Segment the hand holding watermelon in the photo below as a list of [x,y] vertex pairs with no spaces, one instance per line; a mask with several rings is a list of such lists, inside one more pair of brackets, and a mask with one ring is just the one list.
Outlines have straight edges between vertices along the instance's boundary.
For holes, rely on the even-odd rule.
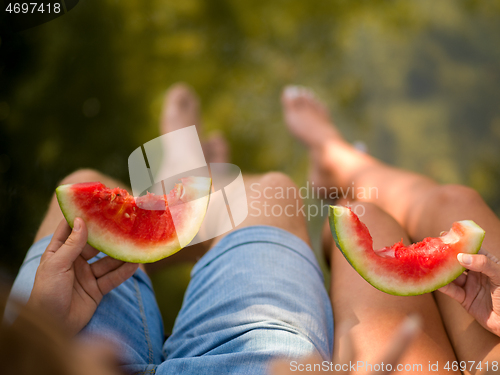
[[88,230],[82,219],[75,218],[73,231],[65,220],[61,221],[43,255],[35,277],[35,281],[28,304],[35,311],[42,310],[46,312],[63,325],[68,334],[74,335],[80,331],[90,320],[104,295],[111,291],[134,274],[138,267],[137,264],[123,262],[109,257],[105,257],[91,264],[86,263],[99,252],[87,243]]
[[481,247],[485,231],[472,221],[466,220],[454,223],[449,232],[442,232],[441,237],[435,238],[429,237],[418,243],[408,246],[403,245],[402,241],[393,245],[377,250],[373,249],[373,240],[366,225],[360,221],[359,217],[347,207],[330,206],[330,212],[329,219],[332,232],[337,237],[342,253],[357,272],[374,287],[386,293],[402,296],[418,295],[431,292],[450,283],[463,273],[464,267],[457,262],[458,253],[476,254]]
[[[422,242],[406,247],[401,243],[379,250],[374,250],[371,235],[366,227],[349,208],[331,206],[330,225],[339,242],[341,251],[358,273],[373,286],[387,293],[397,295],[416,295],[434,291],[441,285],[440,291],[456,300],[485,328],[500,337],[500,260],[483,250],[479,250],[484,236],[484,231],[471,221],[463,221],[455,223],[449,232],[443,232],[440,238],[427,238]],[[462,273],[465,267],[470,271]]]
[[458,259],[461,265],[470,270],[466,273],[464,273],[451,283],[439,289],[440,291],[458,301],[466,310],[471,315],[485,328],[496,335],[500,336],[500,262],[496,257],[481,249],[478,255],[463,254],[458,254]]

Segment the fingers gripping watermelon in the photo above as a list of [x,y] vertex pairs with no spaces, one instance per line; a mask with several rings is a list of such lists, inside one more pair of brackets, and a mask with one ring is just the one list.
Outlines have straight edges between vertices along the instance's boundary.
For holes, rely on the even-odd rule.
[[465,269],[459,263],[457,259],[457,253],[467,253],[474,254],[479,251],[484,237],[485,232],[472,221],[468,220],[454,223],[451,229],[438,238],[427,238],[420,242],[407,247],[400,242],[379,250],[374,250],[372,238],[367,228],[349,208],[334,206],[330,206],[329,219],[331,231],[336,234],[341,251],[347,260],[360,275],[374,287],[389,294],[405,296],[422,294],[433,291],[449,283],[459,276]]
[[181,178],[181,183],[177,184],[167,196],[150,194],[135,198],[125,190],[118,188],[110,189],[98,182],[63,185],[56,189],[57,198],[62,211],[71,228],[75,218],[80,216],[85,222],[88,229],[88,244],[114,258],[129,262],[140,263],[154,262],[171,255],[188,245],[198,232],[205,216],[209,200],[212,179],[201,177]]

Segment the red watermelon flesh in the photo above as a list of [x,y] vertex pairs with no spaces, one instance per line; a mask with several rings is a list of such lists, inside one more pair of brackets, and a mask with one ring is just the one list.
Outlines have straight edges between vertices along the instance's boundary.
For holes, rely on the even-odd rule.
[[128,194],[126,190],[118,188],[111,189],[98,182],[64,185],[57,188],[56,193],[62,211],[71,228],[76,217],[82,218],[86,223],[89,232],[88,243],[97,249],[115,258],[130,262],[144,263],[153,262],[171,255],[189,244],[199,230],[207,209],[211,185],[211,179],[202,177],[181,178],[181,183],[177,184],[167,196],[150,194],[136,198]]
[[422,241],[406,247],[402,242],[377,250],[373,250],[373,240],[367,228],[349,208],[330,206],[330,225],[332,232],[335,232],[342,253],[359,274],[372,285],[378,289],[390,294],[399,295],[417,295],[433,291],[449,283],[459,276],[465,269],[460,265],[457,259],[457,253],[469,253],[474,254],[479,251],[485,232],[472,221],[466,220],[454,223],[449,232],[443,232],[441,237],[435,238],[426,238]]

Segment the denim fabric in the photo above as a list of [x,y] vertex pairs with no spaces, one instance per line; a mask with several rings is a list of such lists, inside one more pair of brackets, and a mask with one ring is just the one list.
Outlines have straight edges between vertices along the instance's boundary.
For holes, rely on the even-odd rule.
[[[333,319],[330,302],[324,286],[322,273],[309,246],[292,234],[274,227],[256,226],[241,229],[230,233],[198,261],[192,271],[191,280],[171,336],[164,342],[162,321],[150,280],[140,269],[127,281],[104,297],[93,318],[80,334],[83,337],[103,336],[119,345],[126,371],[147,374],[265,374],[270,359],[278,357],[297,358],[318,352],[325,360],[330,360],[333,348]],[[14,284],[11,295],[25,301],[29,296],[40,257],[51,238],[46,237],[32,246]]]
[[[158,364],[163,360],[162,347],[165,342],[163,324],[150,279],[142,270],[138,269],[132,277],[104,296],[91,320],[79,335],[83,338],[97,337],[113,342],[119,349],[120,360],[125,363],[148,364]],[[47,236],[32,245],[27,254],[12,287],[10,298],[14,298],[21,303],[27,302],[31,293],[37,268],[40,262],[40,258],[53,236]],[[88,262],[91,263],[105,256],[102,252]]]

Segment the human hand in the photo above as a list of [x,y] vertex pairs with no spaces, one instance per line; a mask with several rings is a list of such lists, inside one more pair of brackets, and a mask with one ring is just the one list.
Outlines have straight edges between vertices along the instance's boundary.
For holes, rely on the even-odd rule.
[[481,249],[477,255],[465,254],[458,254],[457,258],[462,266],[466,267],[468,270],[451,283],[438,290],[458,301],[466,310],[473,317],[485,328],[496,335],[500,336],[500,262],[496,257]]
[[132,276],[138,268],[138,264],[127,263],[108,257],[102,258],[89,265],[87,261],[99,253],[86,242],[88,234],[86,226],[82,219],[75,218],[73,231],[63,218],[56,230],[52,239],[42,256],[35,278],[34,286],[27,304],[30,308],[42,310],[62,325],[69,334],[75,335],[89,322],[104,295]]
[[[269,371],[269,375],[291,375],[297,371],[305,371],[309,374],[340,373],[345,374],[353,374],[357,372],[356,368],[357,364],[354,347],[353,347],[349,333],[347,332],[344,337],[345,347],[342,355],[334,356],[333,362],[323,361],[318,355],[305,358],[301,361],[296,361],[292,368],[292,361],[283,359],[272,362]],[[399,359],[406,351],[410,345],[420,332],[421,320],[418,316],[409,316],[400,326],[385,352],[382,360],[375,362],[383,365],[381,370],[372,372],[380,375],[389,374],[397,369]],[[355,363],[353,372],[351,365]]]

